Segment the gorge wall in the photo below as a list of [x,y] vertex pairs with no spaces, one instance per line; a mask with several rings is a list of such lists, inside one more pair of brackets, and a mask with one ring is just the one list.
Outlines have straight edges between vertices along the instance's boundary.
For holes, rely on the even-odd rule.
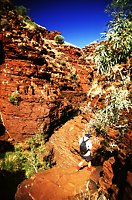
[[[46,147],[49,151],[49,155],[53,151],[53,158],[55,165],[52,169],[35,174],[28,180],[24,181],[18,186],[15,199],[20,200],[34,199],[38,200],[43,200],[46,194],[48,200],[58,195],[58,199],[62,198],[69,199],[78,199],[82,189],[86,189],[86,184],[89,183],[89,190],[86,190],[87,195],[90,189],[90,194],[101,195],[98,191],[102,191],[109,196],[111,200],[120,199],[126,200],[131,198],[131,189],[132,185],[131,178],[132,174],[131,169],[131,111],[122,110],[119,126],[123,124],[129,124],[125,134],[121,132],[113,127],[108,131],[106,135],[102,136],[99,131],[93,128],[92,132],[93,148],[92,152],[94,160],[92,173],[88,173],[85,168],[77,174],[74,170],[79,161],[80,157],[76,150],[78,150],[78,138],[82,133],[87,123],[94,117],[97,110],[104,107],[104,95],[110,93],[112,88],[119,87],[121,83],[121,77],[118,75],[116,81],[108,83],[108,79],[103,75],[99,76],[93,60],[94,50],[99,43],[93,43],[82,49],[78,48],[66,43],[58,44],[54,41],[54,36],[61,33],[57,31],[51,32],[45,28],[38,26],[35,28],[31,22],[27,23],[24,18],[17,13],[15,7],[8,1],[2,1],[0,8],[2,12],[1,18],[0,47],[1,47],[0,62],[0,144],[5,144],[0,146],[0,152],[6,152],[7,142],[12,146],[16,143],[23,142],[32,135],[39,133],[43,133],[46,140]],[[122,69],[124,74],[131,67],[131,60],[130,58],[130,65],[126,64]],[[81,109],[90,104],[89,110],[84,113]],[[131,92],[131,85],[129,81],[127,87]],[[0,177],[4,172],[0,169]],[[113,145],[111,153],[110,145]],[[47,184],[44,191],[42,188]],[[27,16],[27,20],[31,19]],[[4,189],[7,187],[5,183]]]

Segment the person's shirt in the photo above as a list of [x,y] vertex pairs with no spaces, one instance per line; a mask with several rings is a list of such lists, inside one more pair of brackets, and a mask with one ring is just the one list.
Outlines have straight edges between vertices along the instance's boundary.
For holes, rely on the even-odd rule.
[[[86,146],[87,150],[88,150],[86,154],[82,155],[85,156],[89,156],[90,155],[90,151],[92,148],[92,143],[90,139],[89,140],[87,136],[84,136],[80,138],[79,141],[79,146],[82,142],[84,137],[84,142],[85,140],[86,142]],[[87,140],[88,141],[86,141],[86,140]]]

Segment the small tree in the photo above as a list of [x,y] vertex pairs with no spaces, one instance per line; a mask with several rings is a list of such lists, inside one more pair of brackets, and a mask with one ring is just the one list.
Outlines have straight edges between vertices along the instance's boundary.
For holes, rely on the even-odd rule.
[[56,35],[54,38],[54,40],[57,42],[55,43],[62,44],[64,43],[64,37],[61,35]]
[[132,2],[124,0],[113,0],[111,4],[107,6],[107,8],[106,12],[111,12],[112,18],[113,20],[108,23],[108,30],[104,35],[105,39],[106,39],[105,43],[102,44],[97,47],[95,51],[95,55],[94,59],[98,69],[101,73],[111,72],[113,66],[117,64],[126,63],[128,59],[132,56],[132,16],[131,12],[132,6]]
[[9,100],[12,104],[17,105],[18,105],[20,100],[21,100],[20,95],[18,91],[13,92],[9,97]]
[[27,15],[27,8],[21,5],[20,7],[19,5],[16,9],[18,14],[24,17]]

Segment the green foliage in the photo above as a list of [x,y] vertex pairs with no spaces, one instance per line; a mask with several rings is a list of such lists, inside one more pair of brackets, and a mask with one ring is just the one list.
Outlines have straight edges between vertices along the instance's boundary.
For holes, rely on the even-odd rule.
[[[24,146],[25,144],[27,148],[24,150],[20,144],[15,145],[15,148],[13,152],[6,152],[5,155],[1,156],[0,163],[0,167],[2,170],[6,170],[14,172],[20,170],[24,170],[26,178],[28,178],[33,174],[38,172],[39,171],[50,168],[51,166],[51,164],[50,160],[46,161],[45,160],[44,161],[43,154],[45,150],[45,144],[44,139],[42,134],[37,134],[30,139],[26,141],[23,145]],[[4,156],[4,160],[3,158]]]
[[34,29],[37,29],[38,27],[38,25],[34,22],[28,19],[25,20],[25,21],[30,24],[30,25],[34,27]]
[[20,95],[18,91],[13,92],[9,97],[9,100],[12,104],[17,105],[18,105],[19,102],[21,98],[20,99]]
[[19,6],[16,8],[18,15],[24,16],[23,17],[27,15],[27,8],[21,5],[22,6]]
[[56,35],[54,38],[54,40],[57,42],[55,43],[62,44],[64,43],[64,37],[61,35]]
[[26,24],[28,29],[33,30],[38,28],[38,25],[34,22],[31,20],[25,17],[24,20]]
[[132,1],[130,0],[112,0],[111,4],[108,5],[105,11],[108,13],[111,13],[112,16],[116,16],[114,15],[122,13],[123,15],[127,15],[127,17],[130,17],[132,13]]
[[[106,40],[106,41],[98,46],[95,51],[94,61],[95,61],[97,68],[100,73],[108,73],[110,74],[114,65],[119,64],[126,63],[128,60],[132,55],[132,22],[129,11],[127,9],[127,15],[125,15],[125,7],[122,6],[124,5],[123,1],[119,0],[117,4],[113,4],[117,1],[113,0],[112,4],[110,5],[111,7],[115,5],[116,6],[112,8],[115,10],[117,10],[112,13],[113,17],[113,20],[109,22],[108,26],[108,30],[105,34],[104,32],[104,37]],[[119,2],[123,2],[122,3],[119,8],[117,7]],[[117,8],[119,9],[115,9],[115,7]],[[130,7],[132,4],[132,2],[131,4]],[[123,11],[124,8],[124,13]]]
[[126,89],[128,88],[118,88],[106,96],[105,101],[106,104],[108,104],[105,108],[98,110],[95,115],[94,119],[91,119],[89,123],[90,126],[95,128],[103,132],[110,126],[115,126],[119,121],[122,108],[123,109],[127,110],[129,113],[129,110],[131,106],[131,102],[129,96],[129,91]]

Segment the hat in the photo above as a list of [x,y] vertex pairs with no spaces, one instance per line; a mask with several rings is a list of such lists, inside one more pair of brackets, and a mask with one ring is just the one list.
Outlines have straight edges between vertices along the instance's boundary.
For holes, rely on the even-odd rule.
[[90,133],[86,133],[85,136],[89,138],[92,137]]

